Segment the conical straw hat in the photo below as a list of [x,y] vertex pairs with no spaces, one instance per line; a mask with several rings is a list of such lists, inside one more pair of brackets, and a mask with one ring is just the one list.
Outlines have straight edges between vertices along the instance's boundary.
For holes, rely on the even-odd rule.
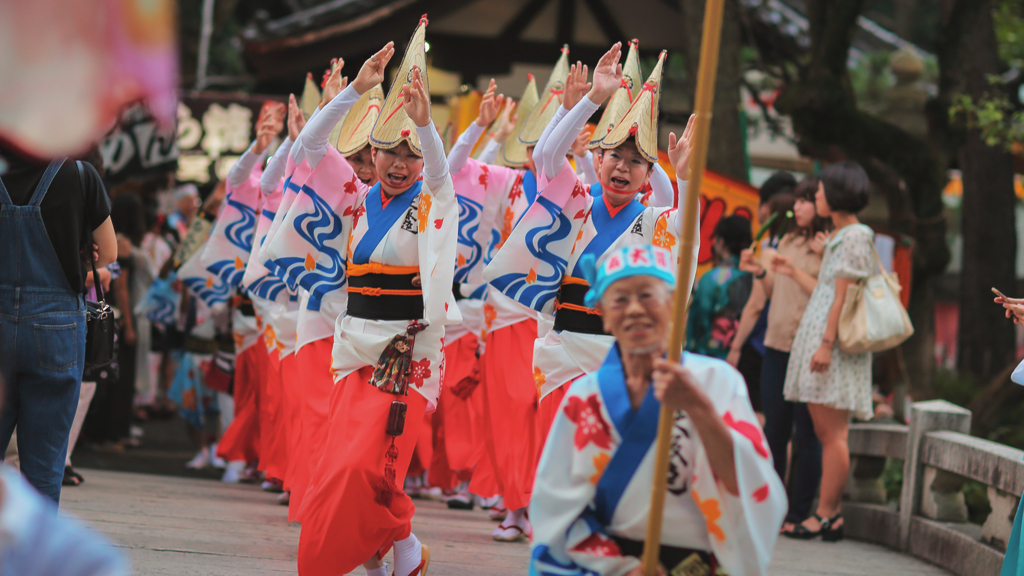
[[638,41],[634,38],[629,44],[629,49],[623,71],[623,77],[619,89],[613,94],[605,108],[601,118],[596,127],[588,146],[592,148],[596,147],[612,129],[616,121],[622,118],[640,92],[641,88],[642,76],[638,53]]
[[535,145],[539,140],[544,130],[561,104],[569,71],[568,55],[569,50],[567,45],[562,48],[562,54],[556,63],[546,86],[540,93],[538,102],[531,112],[521,131],[515,134],[520,143],[527,147]]
[[416,126],[404,109],[402,91],[405,85],[411,82],[413,66],[418,66],[423,84],[429,98],[429,86],[425,54],[425,28],[428,22],[425,14],[421,19],[410,41],[397,74],[369,137],[370,142],[375,148],[392,149],[405,139],[415,154],[422,155],[421,143],[416,131]]
[[321,92],[314,81],[311,73],[307,73],[307,75],[303,91],[298,105],[308,120],[309,118],[319,105],[321,97]]
[[599,144],[602,149],[614,149],[630,138],[635,138],[637,147],[641,154],[650,162],[658,161],[657,135],[658,115],[663,65],[668,52],[662,51],[659,57],[658,63],[631,106],[613,128]]
[[335,144],[340,153],[346,157],[357,152],[369,143],[369,136],[378,117],[384,101],[384,94],[382,89],[378,84],[366,92],[346,115],[341,124],[337,138],[330,141]]
[[520,142],[516,136],[522,129],[539,99],[536,86],[536,82],[532,74],[528,74],[528,83],[515,109],[516,122],[511,133],[501,148],[498,159],[508,166],[521,166],[527,164],[526,145]]

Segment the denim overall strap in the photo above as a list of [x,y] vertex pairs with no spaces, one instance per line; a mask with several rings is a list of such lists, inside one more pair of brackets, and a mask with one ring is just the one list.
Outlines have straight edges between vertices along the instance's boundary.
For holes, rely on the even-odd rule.
[[24,206],[17,206],[12,203],[8,191],[0,179],[0,245],[13,247],[13,266],[0,267],[0,288],[15,289],[16,303],[31,293],[46,293],[49,297],[60,296],[75,300],[77,295],[68,282],[45,227],[40,207],[54,178],[64,161],[61,157],[52,161],[45,171],[28,204]]

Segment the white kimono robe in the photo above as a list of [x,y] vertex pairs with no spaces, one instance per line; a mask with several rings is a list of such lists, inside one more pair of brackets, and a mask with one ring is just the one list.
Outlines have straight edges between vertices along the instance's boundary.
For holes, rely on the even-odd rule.
[[[624,555],[614,537],[642,542],[645,538],[650,502],[660,404],[654,397],[652,386],[638,411],[631,408],[618,348],[614,346],[598,372],[577,380],[567,392],[553,424],[539,464],[529,511],[534,530],[530,574],[538,576],[600,575],[621,576],[638,565],[639,559]],[[739,496],[730,495],[716,480],[695,427],[684,412],[676,412],[661,544],[666,546],[711,552],[724,571],[733,576],[765,575],[787,504],[784,488],[773,468],[770,453],[749,401],[741,374],[721,360],[686,353],[681,361],[692,371],[732,433]],[[665,566],[670,574],[675,566]]]
[[[566,330],[557,332],[552,329],[556,295],[566,276],[582,277],[575,269],[582,254],[592,253],[597,257],[611,250],[634,244],[653,244],[670,250],[675,258],[681,257],[679,240],[681,211],[670,207],[645,207],[636,200],[625,206],[612,219],[602,199],[586,189],[569,164],[565,163],[559,173],[545,186],[537,199],[515,227],[509,239],[484,271],[484,278],[503,295],[544,314],[534,352],[534,373],[542,398],[571,380],[598,370],[613,341],[610,336],[578,333]],[[694,265],[691,277],[678,288],[690,291],[697,270]],[[690,256],[695,262],[699,251],[699,235]]]

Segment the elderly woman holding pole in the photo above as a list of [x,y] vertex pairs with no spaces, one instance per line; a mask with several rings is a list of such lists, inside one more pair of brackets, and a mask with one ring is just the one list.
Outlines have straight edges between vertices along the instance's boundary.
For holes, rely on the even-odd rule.
[[685,353],[679,363],[666,361],[676,279],[671,254],[660,247],[633,245],[608,253],[596,267],[592,259],[583,266],[591,286],[585,300],[601,311],[605,329],[616,341],[598,373],[583,377],[570,387],[555,419],[540,462],[530,509],[535,532],[530,574],[594,573],[616,575],[641,573],[640,561],[650,512],[650,489],[655,472],[655,441],[662,404],[672,413],[672,434],[664,509],[665,523],[660,539],[659,563],[668,573],[703,574],[765,574],[787,501],[740,374],[723,361]]

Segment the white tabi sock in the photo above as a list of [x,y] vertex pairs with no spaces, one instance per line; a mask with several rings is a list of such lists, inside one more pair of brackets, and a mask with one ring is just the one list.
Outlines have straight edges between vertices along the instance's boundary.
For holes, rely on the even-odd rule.
[[418,568],[422,559],[422,546],[420,542],[413,533],[409,537],[403,540],[393,542],[394,550],[394,576],[408,576]]
[[365,569],[366,576],[388,576],[387,564],[383,564],[379,567],[374,569]]

